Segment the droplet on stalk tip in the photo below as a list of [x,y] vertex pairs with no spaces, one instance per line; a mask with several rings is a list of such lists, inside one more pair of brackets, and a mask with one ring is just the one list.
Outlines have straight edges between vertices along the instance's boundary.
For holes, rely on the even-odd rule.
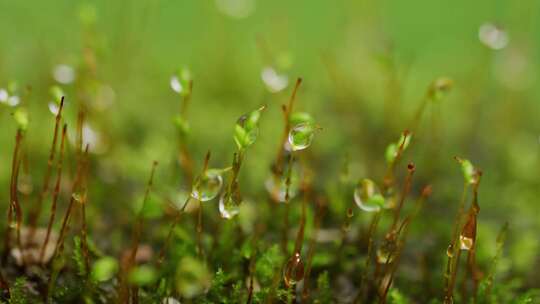
[[289,132],[288,141],[292,151],[297,151],[305,149],[310,146],[313,139],[316,128],[312,123],[302,123],[293,127]]
[[509,37],[507,33],[504,28],[495,24],[488,22],[481,25],[478,33],[479,39],[483,44],[491,49],[496,50],[500,50],[506,47],[509,41]]
[[[287,194],[287,181],[286,177],[281,177],[275,174],[270,175],[265,182],[265,187],[268,192],[273,200],[277,202],[285,202]],[[289,196],[289,200],[296,196],[298,192],[299,186],[299,181],[298,174],[295,172],[298,170],[293,170],[291,174],[291,179],[288,191]]]
[[378,212],[384,206],[385,200],[380,191],[376,185],[372,180],[368,179],[362,179],[358,184],[354,192],[354,198],[355,202],[359,208],[367,212]]
[[472,238],[467,237],[463,235],[460,235],[459,242],[460,240],[460,249],[463,250],[470,250],[473,246],[474,242]]
[[304,275],[304,263],[302,262],[300,253],[296,252],[288,261],[285,267],[284,274],[284,280],[287,287],[289,287],[297,283],[303,279]]
[[191,194],[192,197],[202,202],[209,201],[213,199],[218,195],[221,190],[223,183],[223,179],[221,175],[213,170],[208,170],[197,178],[193,186]]
[[222,218],[227,219],[231,219],[237,215],[238,215],[240,211],[241,199],[238,195],[232,194],[228,195],[225,193],[220,197],[219,204],[219,211]]

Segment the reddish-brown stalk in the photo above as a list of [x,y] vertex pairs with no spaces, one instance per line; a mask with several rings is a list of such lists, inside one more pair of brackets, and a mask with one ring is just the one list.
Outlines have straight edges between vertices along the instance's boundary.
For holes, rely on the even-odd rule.
[[289,239],[288,235],[290,226],[289,218],[290,210],[290,190],[294,157],[292,154],[289,154],[288,169],[286,180],[285,204],[284,225],[282,236],[282,248],[285,255],[289,254],[288,253],[288,243]]
[[[20,155],[23,137],[23,131],[18,128],[16,136],[16,142],[13,159],[12,167],[12,171],[10,193],[10,210],[13,210],[15,213],[16,227],[16,242],[21,254],[23,265],[26,265],[25,260],[24,249],[22,245],[20,233],[22,222],[22,212],[18,196],[17,186],[21,162]],[[11,223],[13,214],[10,211],[8,214],[8,225],[12,224]],[[7,244],[8,245],[4,248],[9,249],[9,238]],[[11,232],[8,228],[8,234]]]
[[395,182],[394,172],[397,165],[401,159],[405,146],[411,135],[411,133],[408,129],[402,132],[403,141],[399,144],[398,149],[394,158],[392,162],[388,165],[387,171],[383,180],[383,193],[392,188]]
[[61,98],[60,104],[55,120],[55,124],[53,134],[53,139],[50,150],[49,157],[47,162],[47,166],[43,180],[42,188],[37,202],[36,207],[31,210],[29,216],[29,225],[30,229],[29,238],[29,242],[31,242],[34,236],[35,229],[41,213],[42,209],[43,202],[49,191],[50,182],[50,178],[52,173],[54,160],[55,159],[56,149],[62,116],[62,112],[64,104],[64,95]]
[[54,221],[56,212],[56,208],[59,196],[62,177],[63,163],[64,150],[67,128],[67,124],[64,124],[62,132],[60,147],[59,156],[57,163],[57,174],[51,205],[49,221],[47,226],[47,230],[44,242],[40,251],[39,261],[43,264],[44,253],[49,241],[51,231]]
[[57,243],[54,251],[53,258],[57,256],[62,253],[64,244],[65,236],[67,232],[68,225],[76,198],[76,193],[80,188],[83,177],[87,163],[87,158],[88,154],[89,146],[87,145],[82,156],[79,160],[77,166],[77,170],[74,181],[73,181],[70,200],[63,219]]
[[354,303],[362,303],[364,295],[366,294],[367,280],[370,264],[372,259],[373,251],[373,241],[376,231],[381,215],[381,211],[377,211],[373,216],[369,227],[368,234],[368,242],[366,258],[364,269],[361,278],[359,290],[359,293]]
[[17,171],[20,164],[19,153],[23,136],[21,130],[19,129],[16,134],[15,141],[15,145],[12,160],[12,166],[10,184],[10,201],[8,210],[8,214],[7,225],[5,234],[4,239],[4,251],[2,259],[5,261],[9,253],[11,245],[11,233],[13,218],[13,212],[17,210],[15,204],[18,204],[17,197],[17,184],[16,180],[17,176]]
[[277,155],[276,162],[277,177],[280,178],[283,173],[283,161],[284,147],[287,141],[291,126],[290,123],[290,116],[293,110],[297,92],[299,87],[302,82],[302,78],[297,78],[292,94],[289,100],[288,105],[282,105],[282,108],[284,120],[284,128]]
[[[189,184],[187,185],[189,189],[193,180],[193,161],[188,149],[185,141],[181,138],[179,138],[179,161],[182,168],[186,176],[186,180]],[[193,81],[190,79],[188,86],[189,87],[188,92],[184,97],[180,110],[180,116],[184,119],[186,119],[188,106],[191,100],[192,94],[193,85]]]
[[[197,224],[196,228],[197,234],[197,252],[200,258],[204,257],[203,244],[202,246],[203,226],[202,222],[203,218],[203,205],[201,201],[199,199],[198,204],[199,202],[199,207],[197,211]],[[208,151],[205,158],[202,173],[202,175],[204,175],[208,169],[210,157],[210,151]],[[197,189],[197,192],[199,192],[199,189]]]
[[129,272],[133,266],[137,253],[141,236],[144,226],[144,217],[143,213],[147,202],[149,198],[153,184],[154,176],[158,162],[154,161],[151,169],[150,176],[148,180],[142,204],[137,216],[132,235],[132,242],[130,252],[128,257],[123,266],[123,270],[120,275],[119,292],[118,290],[119,303],[128,303],[129,289],[127,279]]
[[410,224],[419,213],[426,199],[432,194],[432,189],[429,185],[423,188],[422,193],[420,197],[417,201],[415,205],[415,209],[412,214],[407,217],[401,224],[399,230],[403,232],[401,232],[401,238],[395,254],[395,258],[391,266],[388,274],[389,278],[384,288],[383,293],[380,299],[380,303],[386,303],[387,294],[392,284],[397,269],[399,265],[400,259],[405,245],[407,240]]
[[81,195],[80,201],[81,207],[81,242],[82,250],[84,258],[86,274],[87,276],[90,268],[90,258],[88,248],[87,228],[86,215],[86,205],[88,201],[87,191],[88,187],[88,176],[89,166],[87,165],[83,174],[83,180],[80,193]]
[[401,210],[403,206],[405,200],[410,190],[412,181],[412,178],[416,169],[414,163],[410,162],[407,166],[408,173],[407,174],[400,197],[399,202],[397,208],[395,208],[394,213],[394,217],[393,222],[391,226],[391,230],[395,229],[398,223],[400,215]]
[[309,300],[309,280],[311,272],[313,257],[314,255],[317,236],[323,216],[325,211],[324,204],[320,199],[317,205],[317,211],[313,230],[311,234],[310,239],[306,262],[305,272],[304,276],[305,278],[302,293],[302,302]]

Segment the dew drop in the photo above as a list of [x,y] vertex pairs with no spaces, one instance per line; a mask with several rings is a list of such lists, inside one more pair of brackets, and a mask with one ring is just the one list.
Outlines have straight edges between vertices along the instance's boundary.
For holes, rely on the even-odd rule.
[[9,106],[14,107],[20,104],[20,98],[17,96],[9,96],[6,102]]
[[222,218],[227,219],[231,219],[240,213],[240,206],[241,202],[237,202],[234,197],[235,196],[231,195],[224,194],[220,197],[219,204],[219,211],[221,215]]
[[52,101],[48,103],[48,107],[50,112],[54,115],[56,116],[58,114],[59,108],[58,104],[56,102],[52,102]]
[[359,208],[367,212],[378,212],[384,206],[385,200],[380,191],[376,185],[372,180],[368,179],[362,179],[358,184],[354,192],[354,198],[355,202]]
[[82,204],[86,202],[86,194],[84,193],[78,192],[74,192],[72,195],[72,197],[74,200],[75,201]]
[[463,250],[470,250],[473,246],[474,242],[472,238],[467,237],[463,235],[460,235],[459,242],[460,240],[460,249]]
[[6,103],[9,97],[9,95],[7,91],[8,90],[2,89],[0,89],[0,103]]
[[71,66],[64,64],[58,64],[53,70],[53,78],[58,82],[62,84],[69,84],[73,82],[75,78],[75,70]]
[[[268,192],[273,200],[279,202],[285,202],[286,200],[287,186],[285,177],[279,177],[273,174],[269,177],[268,177],[265,183],[265,187]],[[291,178],[291,183],[289,187],[289,200],[297,195],[299,186],[298,177],[295,170],[293,170]]]
[[447,248],[446,253],[449,258],[452,258],[454,254],[453,249],[453,245],[450,244]]
[[288,83],[288,76],[279,74],[276,71],[273,67],[268,66],[262,69],[261,78],[264,83],[269,91],[273,93],[279,92],[283,90],[287,87]]
[[478,35],[481,42],[488,47],[494,50],[499,50],[504,48],[508,45],[509,39],[507,32],[501,27],[495,24],[487,22],[480,26]]
[[284,274],[284,280],[287,287],[291,286],[302,280],[304,276],[304,265],[301,259],[300,253],[296,252],[288,261],[285,267]]
[[193,186],[191,194],[192,197],[202,202],[209,201],[213,199],[218,195],[221,190],[223,183],[223,179],[221,175],[216,173],[209,170],[202,175],[198,177]]
[[377,256],[377,261],[379,264],[383,264],[392,263],[395,257],[388,249],[384,248],[381,248],[377,250],[376,258]]
[[314,136],[315,128],[312,123],[303,123],[297,125],[290,130],[288,138],[288,141],[292,150],[297,151],[305,149],[310,146]]
[[172,76],[170,80],[170,85],[172,90],[178,93],[180,93],[183,91],[183,87],[178,77],[176,76]]

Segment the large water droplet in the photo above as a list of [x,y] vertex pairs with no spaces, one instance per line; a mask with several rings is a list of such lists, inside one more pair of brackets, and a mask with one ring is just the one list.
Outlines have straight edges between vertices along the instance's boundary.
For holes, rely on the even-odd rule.
[[447,248],[446,253],[449,258],[452,258],[454,256],[454,252],[453,245],[450,244]]
[[[279,177],[273,174],[265,181],[265,187],[268,192],[274,201],[281,202],[285,202],[286,198],[287,190],[286,177]],[[298,192],[299,183],[298,176],[295,172],[297,171],[293,170],[291,178],[291,183],[289,187],[289,199],[295,197]]]
[[240,213],[240,206],[241,202],[237,201],[234,196],[235,195],[230,195],[224,194],[220,197],[219,206],[219,211],[223,219],[231,219]]
[[378,212],[384,206],[385,200],[380,191],[376,185],[372,180],[368,179],[362,179],[358,184],[354,192],[354,199],[359,208],[367,212]]
[[484,23],[479,29],[479,38],[482,43],[488,47],[494,50],[499,50],[504,48],[508,45],[509,39],[507,32],[501,27],[495,24],[491,23]]
[[472,238],[467,237],[463,235],[460,235],[459,242],[460,240],[460,249],[463,250],[470,250],[473,246],[474,242]]
[[216,173],[209,170],[202,175],[198,177],[193,186],[191,194],[192,197],[202,202],[205,202],[214,199],[218,195],[221,190],[223,183],[223,179],[221,175]]
[[292,150],[297,151],[305,149],[310,146],[314,136],[315,128],[313,124],[309,123],[303,123],[295,126],[289,131],[288,141]]
[[288,261],[285,267],[284,274],[284,280],[287,287],[291,286],[302,280],[304,276],[304,265],[301,259],[300,253],[296,252]]

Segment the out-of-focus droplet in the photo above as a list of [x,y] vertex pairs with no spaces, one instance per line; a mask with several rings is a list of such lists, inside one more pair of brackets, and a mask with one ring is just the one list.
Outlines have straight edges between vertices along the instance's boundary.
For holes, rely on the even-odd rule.
[[192,197],[202,202],[205,202],[214,199],[218,195],[221,190],[223,183],[223,179],[221,175],[216,173],[211,170],[209,170],[197,178],[193,186],[191,194]]
[[247,17],[251,15],[255,9],[255,0],[216,0],[216,6],[219,11],[224,14],[230,17],[238,19],[242,19]]
[[313,124],[308,123],[305,123],[294,126],[289,132],[288,141],[293,151],[297,151],[305,149],[310,146],[314,136],[314,133],[316,129]]
[[284,274],[284,280],[287,287],[289,287],[297,283],[303,279],[304,275],[304,264],[302,261],[300,253],[296,252],[288,261],[285,267]]
[[472,238],[467,237],[463,235],[460,235],[459,242],[460,240],[460,249],[463,250],[470,250],[472,247],[474,242]]
[[452,88],[454,84],[453,80],[447,77],[439,77],[432,82],[429,88],[429,92],[428,93],[431,99],[435,101],[439,101],[443,99],[448,95]]
[[481,42],[488,47],[494,50],[499,50],[504,48],[508,45],[509,41],[509,37],[506,31],[501,27],[495,24],[489,22],[483,24],[480,26],[478,35]]
[[53,78],[58,82],[62,84],[68,84],[72,83],[75,79],[75,72],[74,68],[68,65],[64,64],[60,64],[56,66],[55,66],[53,70]]
[[279,92],[285,89],[288,85],[289,80],[287,75],[282,74],[278,74],[273,67],[268,66],[262,69],[261,78],[263,82],[267,88],[270,92],[275,93]]
[[20,100],[19,96],[9,96],[6,102],[6,104],[12,107],[14,107],[20,104]]
[[48,107],[50,112],[54,115],[58,115],[59,107],[59,106],[56,102],[52,102],[52,101],[48,103]]
[[454,252],[453,245],[450,244],[447,248],[446,253],[449,258],[452,258],[454,254]]
[[388,264],[393,262],[398,248],[397,249],[397,244],[395,238],[395,236],[391,237],[387,236],[378,250],[377,249],[376,256],[377,262],[380,264]]
[[2,88],[1,90],[0,88],[0,103],[7,103],[8,97],[9,99],[9,95],[7,91],[7,90]]
[[178,300],[172,297],[167,297],[163,299],[162,304],[180,304],[182,303]]
[[227,219],[231,219],[234,217],[239,214],[241,202],[238,202],[234,196],[235,195],[230,195],[224,194],[220,197],[219,206],[219,211],[222,218]]
[[31,175],[27,174],[23,174],[25,175],[20,176],[18,182],[17,188],[19,192],[25,195],[27,195],[31,194],[33,190],[33,186],[32,182]]
[[83,204],[86,202],[86,193],[80,192],[75,192],[72,194],[72,198],[77,202]]
[[[268,192],[274,201],[279,202],[285,202],[286,200],[287,189],[286,178],[281,176],[281,178],[273,174],[265,181],[265,187]],[[289,187],[289,200],[297,195],[299,186],[298,177],[294,169],[291,178],[291,183]]]
[[354,198],[355,202],[359,208],[367,212],[379,212],[384,205],[385,201],[384,197],[381,195],[380,191],[376,185],[372,180],[368,179],[362,179],[358,184],[354,192]]
[[172,76],[170,80],[170,85],[172,90],[178,93],[180,93],[183,91],[183,87],[178,77],[176,76]]

